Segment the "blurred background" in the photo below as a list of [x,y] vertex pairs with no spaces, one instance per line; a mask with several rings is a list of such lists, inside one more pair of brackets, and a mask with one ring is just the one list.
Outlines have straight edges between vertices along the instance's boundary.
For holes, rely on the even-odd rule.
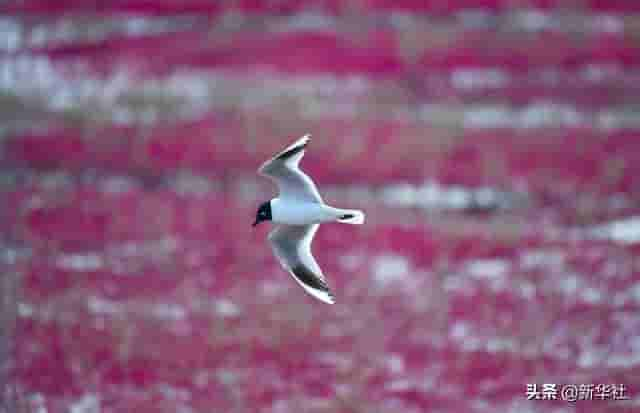
[[[607,0],[128,0],[98,1],[8,0],[0,3],[0,286],[2,412],[75,413],[110,412],[406,412],[639,412],[640,403],[640,1]],[[254,172],[265,159],[306,132],[314,135],[303,164],[330,204],[366,210],[366,226],[324,225],[312,245],[338,302],[332,307],[313,300],[280,268],[265,240],[269,225],[251,228],[257,205],[275,195],[275,187]],[[628,400],[527,400],[526,384],[624,384]]]

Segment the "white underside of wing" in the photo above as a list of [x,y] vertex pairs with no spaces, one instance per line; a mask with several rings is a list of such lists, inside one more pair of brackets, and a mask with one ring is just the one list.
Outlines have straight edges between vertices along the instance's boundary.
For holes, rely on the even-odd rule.
[[304,155],[306,146],[310,139],[310,135],[306,135],[293,143],[264,163],[258,170],[260,174],[273,180],[278,186],[280,193],[279,197],[283,199],[291,199],[316,202],[323,202],[321,197],[312,179],[301,170],[298,165]]
[[325,291],[313,288],[307,285],[302,282],[290,271],[289,272],[293,278],[298,284],[302,286],[305,291],[314,297],[328,304],[334,304],[335,302],[334,298],[330,292]]
[[304,288],[306,292],[307,292],[319,300],[328,304],[335,304],[335,300],[331,294],[325,291],[315,289],[310,287],[302,282],[294,275],[289,271],[293,277],[294,280]]
[[[297,166],[304,153],[304,148],[310,140],[310,134],[307,134],[297,140],[263,163],[258,170],[259,173],[270,176],[285,166],[291,166],[297,169]],[[303,148],[301,151],[296,153],[291,156],[283,156],[293,149],[301,147]]]
[[326,283],[325,278],[321,270],[311,253],[310,245],[319,224],[302,226],[282,225],[273,230],[268,237],[274,252],[280,263],[304,289],[308,293],[314,297],[326,303],[330,304],[334,304],[334,298]]

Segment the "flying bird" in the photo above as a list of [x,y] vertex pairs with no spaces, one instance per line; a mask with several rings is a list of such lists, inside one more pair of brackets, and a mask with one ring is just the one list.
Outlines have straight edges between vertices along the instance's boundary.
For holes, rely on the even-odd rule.
[[364,224],[365,214],[359,210],[334,208],[324,203],[312,179],[298,168],[311,136],[307,134],[290,145],[263,164],[258,170],[259,174],[272,180],[278,185],[279,196],[261,204],[257,211],[254,227],[264,221],[271,221],[279,225],[269,233],[268,238],[275,256],[281,264],[305,290],[314,297],[328,304],[334,304],[334,297],[322,271],[311,253],[311,243],[320,223],[333,222],[352,224]]

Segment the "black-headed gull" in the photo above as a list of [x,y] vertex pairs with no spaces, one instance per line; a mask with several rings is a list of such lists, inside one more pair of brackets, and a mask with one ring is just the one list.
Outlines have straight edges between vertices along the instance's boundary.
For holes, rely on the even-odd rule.
[[320,223],[333,222],[352,224],[363,224],[365,215],[362,211],[336,208],[326,205],[323,201],[312,179],[298,168],[311,135],[305,135],[263,164],[258,171],[258,173],[275,181],[279,189],[279,196],[262,204],[257,211],[254,226],[265,220],[279,224],[268,236],[274,253],[281,264],[308,293],[325,303],[334,304],[334,299],[323,274],[311,252],[311,243]]

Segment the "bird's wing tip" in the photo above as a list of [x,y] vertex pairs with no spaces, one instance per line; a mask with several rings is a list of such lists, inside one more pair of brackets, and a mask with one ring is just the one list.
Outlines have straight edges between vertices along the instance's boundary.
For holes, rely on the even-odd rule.
[[266,169],[272,164],[276,161],[280,161],[285,159],[295,153],[306,148],[311,138],[311,134],[307,133],[284,149],[277,153],[262,164],[258,169],[258,173],[262,175],[267,175]]
[[311,138],[311,134],[307,133],[288,146],[283,152],[285,152],[290,149],[296,148],[301,146],[305,146],[310,142]]
[[317,290],[317,289],[313,291],[308,290],[311,294],[313,296],[326,304],[332,305],[335,304],[335,298],[331,291],[327,289],[328,290]]
[[326,292],[323,294],[313,294],[315,297],[326,304],[332,305],[335,304],[335,298],[331,292]]
[[295,148],[302,147],[306,147],[310,141],[311,139],[311,134],[307,133],[292,143],[288,146],[282,151],[281,150],[281,154],[289,151]]

